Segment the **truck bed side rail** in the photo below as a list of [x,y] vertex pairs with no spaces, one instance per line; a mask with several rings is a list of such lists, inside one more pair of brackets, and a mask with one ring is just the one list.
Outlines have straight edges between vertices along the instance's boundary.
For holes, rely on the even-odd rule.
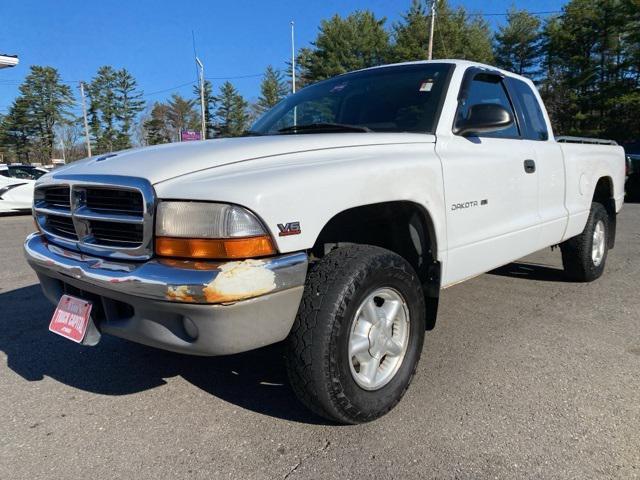
[[560,143],[570,143],[587,144],[610,145],[618,145],[616,141],[607,139],[594,138],[571,136],[556,136],[556,141]]

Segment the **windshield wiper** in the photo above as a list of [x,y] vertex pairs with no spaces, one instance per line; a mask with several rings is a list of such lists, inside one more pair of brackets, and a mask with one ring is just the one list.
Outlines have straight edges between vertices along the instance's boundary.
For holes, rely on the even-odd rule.
[[245,137],[252,136],[264,136],[265,134],[261,132],[250,130],[245,130],[242,134],[241,136]]
[[354,125],[335,123],[310,123],[312,124],[294,125],[279,129],[278,133],[312,132],[314,131],[319,132],[372,132],[372,130],[367,127]]

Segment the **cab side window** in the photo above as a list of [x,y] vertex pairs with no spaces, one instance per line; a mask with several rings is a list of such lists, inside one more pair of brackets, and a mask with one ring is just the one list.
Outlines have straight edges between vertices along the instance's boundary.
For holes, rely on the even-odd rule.
[[538,100],[529,85],[523,81],[513,78],[508,79],[510,89],[516,100],[519,104],[519,109],[521,113],[521,120],[524,138],[532,140],[539,140],[543,141],[549,138],[548,130],[544,116]]
[[508,138],[519,138],[519,131],[515,121],[515,113],[502,80],[498,75],[486,74],[476,74],[470,85],[467,97],[464,104],[460,105],[458,109],[456,121],[466,118],[470,107],[477,104],[490,103],[499,104],[509,112],[514,120],[513,124],[505,129],[479,135],[483,137]]

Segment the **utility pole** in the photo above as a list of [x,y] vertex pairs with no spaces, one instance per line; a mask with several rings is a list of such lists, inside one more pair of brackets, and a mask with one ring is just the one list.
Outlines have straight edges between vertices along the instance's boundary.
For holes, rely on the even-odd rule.
[[432,60],[433,45],[434,29],[435,18],[436,8],[436,0],[432,0],[431,5],[431,12],[430,31],[428,49],[428,60]]
[[202,63],[196,55],[195,60],[199,67],[200,71],[199,81],[200,85],[200,91],[201,113],[201,139],[204,140],[206,139],[206,128],[205,109],[204,86],[204,68]]
[[85,140],[86,142],[87,156],[90,157],[92,156],[91,150],[91,146],[89,133],[87,115],[85,98],[84,89],[84,82],[80,81],[79,84],[81,94],[82,106],[84,122]]
[[294,36],[294,32],[295,24],[292,20],[290,24],[291,26],[291,53],[292,75],[292,93],[296,93],[296,82],[295,71],[296,67],[295,62],[295,51]]

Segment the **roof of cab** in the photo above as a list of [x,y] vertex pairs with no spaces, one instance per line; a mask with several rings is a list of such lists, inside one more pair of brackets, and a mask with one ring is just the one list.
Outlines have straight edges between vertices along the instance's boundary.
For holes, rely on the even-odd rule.
[[453,64],[457,66],[466,68],[473,67],[478,67],[499,72],[507,76],[521,79],[529,82],[532,80],[512,72],[490,65],[467,60],[455,59],[438,59],[436,60],[424,60],[404,62],[395,63],[369,67],[364,69],[356,70],[357,71],[362,71],[394,67],[406,65],[427,64],[433,63],[438,64],[444,63]]

